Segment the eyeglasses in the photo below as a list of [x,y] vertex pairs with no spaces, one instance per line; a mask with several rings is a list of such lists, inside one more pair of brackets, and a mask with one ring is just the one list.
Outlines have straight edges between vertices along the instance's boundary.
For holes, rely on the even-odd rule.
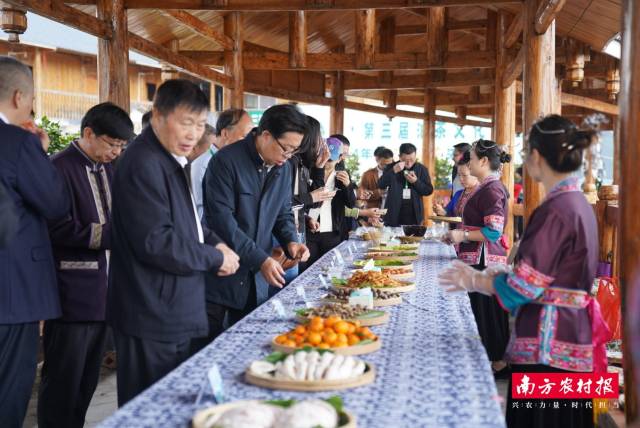
[[282,152],[282,155],[286,157],[286,158],[290,158],[296,154],[300,152],[299,148],[293,149],[287,149],[279,140],[279,139],[272,135],[273,138],[276,142],[280,148]]
[[[125,144],[124,142],[119,144],[108,141],[104,136],[101,136],[97,139],[102,141],[108,145],[112,151],[121,151],[125,149],[126,142]],[[118,140],[121,141],[123,140]]]

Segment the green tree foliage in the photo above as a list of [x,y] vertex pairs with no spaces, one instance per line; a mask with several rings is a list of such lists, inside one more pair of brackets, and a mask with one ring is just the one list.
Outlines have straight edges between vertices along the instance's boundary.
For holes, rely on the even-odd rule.
[[435,182],[435,188],[441,189],[445,189],[449,187],[451,183],[452,166],[450,160],[445,158],[436,158],[436,168],[435,175],[436,173]]
[[360,169],[359,158],[356,152],[348,157],[345,161],[345,167],[349,174],[354,185],[358,185],[360,181],[360,176],[359,167]]
[[68,133],[61,127],[60,123],[50,120],[47,116],[43,116],[37,125],[43,129],[48,135],[50,139],[50,143],[48,151],[48,154],[51,155],[63,150],[73,141],[79,137],[79,133]]

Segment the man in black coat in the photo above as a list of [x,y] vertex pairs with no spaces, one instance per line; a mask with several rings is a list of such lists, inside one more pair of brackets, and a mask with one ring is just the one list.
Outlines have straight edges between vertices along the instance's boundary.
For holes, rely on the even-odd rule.
[[424,215],[423,197],[431,195],[433,191],[428,169],[416,161],[416,148],[413,144],[405,143],[400,146],[400,161],[388,166],[378,183],[379,189],[388,189],[386,204],[387,212],[384,223],[388,226],[395,227],[403,225],[411,225],[422,224]]
[[17,231],[18,218],[16,214],[15,206],[3,184],[0,181],[0,250],[6,247]]
[[184,80],[170,80],[162,83],[155,96],[151,122],[128,148],[118,162],[113,181],[112,250],[107,301],[107,321],[113,328],[118,361],[117,370],[118,401],[121,406],[179,365],[192,354],[192,339],[206,335],[208,331],[204,297],[204,272],[216,272],[221,276],[234,274],[238,268],[238,257],[212,232],[203,227],[199,221],[188,181],[187,157],[204,133],[209,103],[207,97],[194,83]]
[[36,373],[39,333],[39,321],[59,317],[61,313],[55,274],[54,260],[47,228],[47,220],[57,220],[65,216],[69,210],[70,202],[64,181],[49,161],[46,152],[49,142],[48,136],[42,130],[29,126],[37,135],[22,128],[30,121],[34,95],[32,74],[27,66],[12,58],[0,56],[0,179],[14,208],[18,220],[12,237],[5,248],[0,249],[0,426],[10,428],[17,428],[22,426]]
[[207,275],[207,310],[209,317],[211,338],[223,331],[225,318],[227,325],[232,325],[266,300],[268,296],[268,287],[260,280],[260,286],[256,286],[255,275],[261,273],[267,283],[279,287],[285,286],[284,271],[280,263],[270,256],[273,245],[271,236],[275,236],[289,258],[306,261],[310,255],[306,245],[298,243],[292,208],[291,164],[287,161],[296,153],[305,149],[300,146],[307,128],[305,115],[292,105],[276,105],[265,111],[257,128],[250,132],[246,138],[219,151],[211,161],[206,174],[205,218],[207,223],[240,257],[240,268],[234,276],[218,277]]

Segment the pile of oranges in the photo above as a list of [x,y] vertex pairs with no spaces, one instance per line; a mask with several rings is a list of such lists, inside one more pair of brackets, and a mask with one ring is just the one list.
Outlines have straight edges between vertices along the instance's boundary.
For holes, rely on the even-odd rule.
[[367,327],[362,327],[358,321],[354,322],[350,322],[343,320],[338,316],[333,315],[326,318],[318,317],[314,317],[305,325],[299,325],[287,333],[280,335],[275,338],[275,342],[281,345],[290,347],[301,348],[308,346],[324,349],[337,348],[357,345],[364,340],[377,340],[377,336]]

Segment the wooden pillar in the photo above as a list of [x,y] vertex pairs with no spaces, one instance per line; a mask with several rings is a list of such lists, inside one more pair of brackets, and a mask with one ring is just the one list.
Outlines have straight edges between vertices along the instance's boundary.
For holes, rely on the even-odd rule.
[[[424,99],[424,112],[425,116],[423,120],[423,135],[422,154],[421,158],[424,165],[428,168],[432,183],[434,182],[435,174],[435,127],[436,107],[435,94],[433,90],[425,88]],[[425,218],[423,220],[424,224],[430,225],[432,221],[428,220],[429,216],[433,215],[433,195],[423,198],[424,208],[424,214]]]
[[292,68],[301,68],[306,67],[307,39],[307,28],[306,13],[302,10],[289,12],[289,61]]
[[612,117],[613,125],[613,184],[617,186],[620,182],[620,172],[621,168],[620,149],[621,151],[620,142],[620,125],[619,121],[617,117]]
[[[427,20],[426,61],[428,65],[443,65],[448,48],[448,34],[446,26],[446,7],[433,7],[428,9],[427,14]],[[430,80],[444,80],[446,72],[442,70],[436,70],[428,73]]]
[[224,16],[224,33],[233,40],[233,49],[225,51],[224,55],[225,63],[225,73],[231,77],[231,85],[225,90],[224,99],[225,108],[244,108],[244,80],[243,57],[243,21],[241,12],[231,12]]
[[[161,79],[163,82],[167,80],[180,78],[179,73],[173,66],[169,64],[163,63],[161,67]],[[180,43],[179,39],[173,39],[168,42],[165,45],[168,49],[175,53],[179,53]]]
[[128,54],[128,37],[127,14],[124,4],[124,0],[97,0],[97,17],[108,22],[114,31],[111,39],[98,39],[98,58],[97,62],[99,93],[99,102],[111,101],[125,110],[130,111],[130,102],[128,68],[129,59]]
[[373,68],[375,49],[375,41],[376,19],[375,9],[365,9],[355,11],[356,22],[355,23],[355,45],[356,67],[360,69],[368,69]]
[[620,180],[620,214],[619,243],[620,277],[622,288],[622,306],[624,317],[623,340],[624,344],[625,410],[628,427],[638,420],[638,392],[636,388],[640,383],[634,375],[640,374],[638,368],[640,364],[640,263],[638,259],[640,252],[640,223],[637,216],[640,211],[640,198],[637,193],[637,172],[640,159],[640,78],[640,3],[636,0],[624,0],[623,4],[622,37],[620,108],[619,118],[621,175]]
[[42,49],[36,47],[35,51],[35,55],[33,65],[34,93],[36,94],[34,102],[35,102],[34,109],[36,116],[36,118],[44,116],[43,107],[43,72],[43,61],[42,59],[45,54]]
[[[538,7],[543,0],[526,0],[523,5],[524,21],[523,25],[524,39],[524,45],[526,52],[523,73],[523,132],[527,133],[535,121],[546,115],[553,113],[556,106],[554,101],[555,97],[555,21],[550,25],[545,33],[538,35],[535,31],[535,18]],[[534,181],[529,175],[525,166],[524,171],[524,199],[525,221],[529,218],[533,211],[542,201],[544,197],[544,192],[542,186]]]
[[[381,53],[395,53],[396,29],[395,16],[388,16],[380,22],[379,37],[379,47],[378,51]],[[379,72],[379,81],[386,83],[391,83],[393,79],[393,71],[383,71]]]
[[[508,26],[507,21],[507,14],[503,12],[496,13],[489,11],[490,23],[495,23],[495,46],[497,55],[495,79],[495,88],[493,130],[493,136],[496,142],[501,145],[506,152],[514,156],[514,149],[516,125],[516,85],[514,81],[505,88],[502,83],[504,74],[509,64],[509,58],[505,43],[505,37]],[[509,203],[509,214],[506,220],[505,231],[510,247],[513,243],[514,233],[513,224],[514,226],[513,206],[515,202],[513,197],[514,191],[514,163],[503,164],[502,182],[507,189],[510,196]]]
[[344,112],[345,100],[344,85],[343,72],[340,71],[335,73],[334,77],[333,90],[332,95],[334,99],[334,103],[332,103],[330,111],[330,134],[344,134]]

